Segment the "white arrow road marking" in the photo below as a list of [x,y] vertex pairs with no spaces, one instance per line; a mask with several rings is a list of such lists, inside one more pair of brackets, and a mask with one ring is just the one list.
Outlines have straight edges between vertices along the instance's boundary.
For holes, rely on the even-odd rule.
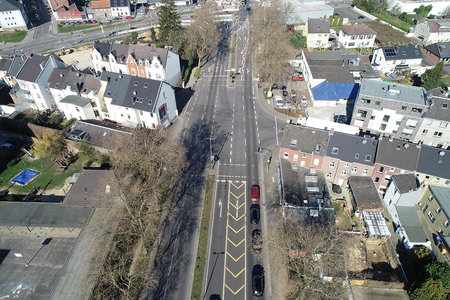
[[218,204],[220,208],[220,219],[222,216],[222,200],[220,199]]
[[[239,206],[239,201],[237,198],[236,203],[236,208],[240,207]],[[238,209],[236,209],[236,218],[238,218]]]

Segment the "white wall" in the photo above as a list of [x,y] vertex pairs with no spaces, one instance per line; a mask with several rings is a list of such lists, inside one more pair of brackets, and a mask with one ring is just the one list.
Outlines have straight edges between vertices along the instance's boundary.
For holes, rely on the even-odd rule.
[[165,76],[167,82],[173,86],[176,86],[180,81],[182,77],[181,74],[181,69],[179,55],[169,50],[168,53],[166,65]]
[[450,2],[446,1],[408,1],[394,0],[390,0],[392,1],[388,1],[388,10],[390,10],[396,5],[400,6],[400,11],[405,12],[409,14],[414,14],[414,9],[419,7],[422,5],[426,6],[428,5],[432,5],[432,9],[429,13],[435,15],[440,15],[445,12],[445,10],[450,4]]
[[0,23],[3,28],[27,27],[27,18],[25,13],[20,10],[16,10],[12,11],[0,12]]
[[95,119],[95,117],[91,104],[89,103],[83,107],[81,107],[68,103],[59,103],[58,107],[65,115],[67,120],[74,118],[78,119],[79,120],[91,119]]
[[327,48],[329,45],[329,41],[328,43],[329,37],[329,33],[319,33],[321,34],[315,33],[309,33],[307,36],[307,47],[310,48]]
[[[445,121],[432,119],[428,118],[424,118],[419,128],[415,137],[414,142],[422,141],[426,145],[433,146],[442,145],[442,148],[447,148],[450,144],[450,126],[449,122]],[[436,132],[442,135],[437,134],[435,135]]]
[[390,73],[394,71],[397,65],[404,64],[408,65],[411,69],[411,73],[415,73],[419,75],[423,74],[426,69],[421,67],[422,58],[417,59],[397,60],[386,60],[383,52],[381,48],[375,49],[371,63],[377,63],[379,66],[373,66],[374,69],[379,71],[383,73]]
[[106,71],[111,71],[111,67],[109,61],[103,61],[99,52],[94,48],[93,49],[91,53],[91,59],[93,63],[94,67],[94,68],[97,72],[99,71],[101,72],[104,67]]
[[[346,48],[371,48],[373,47],[376,35],[369,34],[361,35],[354,35],[355,39],[352,39],[353,35],[350,35],[346,34],[341,30],[340,29],[339,36],[339,42]],[[354,43],[353,47],[348,43]]]
[[[163,82],[160,89],[159,96],[155,104],[154,111],[157,115],[160,126],[166,126],[175,119],[178,115],[174,90],[169,84]],[[159,108],[164,104],[166,105],[167,117],[167,121],[161,125],[161,121],[159,114]]]
[[130,8],[129,2],[128,1],[128,6],[122,7],[112,7],[111,9],[112,17],[119,17],[130,16],[131,13]]

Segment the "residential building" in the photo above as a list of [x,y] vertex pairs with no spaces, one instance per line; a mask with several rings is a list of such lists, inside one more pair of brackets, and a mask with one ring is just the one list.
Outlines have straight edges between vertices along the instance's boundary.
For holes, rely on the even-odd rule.
[[325,48],[329,47],[329,43],[330,29],[329,19],[325,19],[319,18],[321,19],[308,19],[306,24],[307,42],[307,48]]
[[26,30],[28,22],[29,21],[23,6],[20,1],[12,0],[0,0],[0,25],[1,29],[8,31],[17,30]]
[[111,14],[113,18],[116,17],[124,17],[129,16],[131,15],[131,11],[130,4],[129,0],[110,0]]
[[[308,127],[322,129],[329,131],[334,130],[334,132],[338,132],[345,133],[353,135],[359,135],[360,131],[359,127],[349,125],[342,123],[334,122],[330,120],[326,120],[317,118],[315,118],[308,116],[304,122],[304,124],[299,124]],[[297,121],[297,125],[299,125],[298,120]]]
[[417,169],[418,159],[419,159],[420,145],[397,139],[387,138],[380,134],[373,172],[371,175],[379,192],[383,194],[386,190],[394,174],[405,174],[412,173]]
[[323,1],[325,0],[284,0],[283,3],[290,6],[290,11],[286,23],[290,25],[295,24],[305,24],[309,19],[314,18],[323,18],[327,19],[334,14],[334,8]]
[[436,64],[442,61],[443,61],[445,65],[450,63],[450,43],[449,41],[447,42],[440,42],[431,44],[427,46],[423,47],[422,52],[425,58],[429,60],[434,64]]
[[428,15],[442,16],[446,15],[449,4],[447,0],[429,1],[431,0],[393,0],[388,2],[388,10],[392,11],[392,7],[397,7],[401,12],[405,12],[412,15],[415,14],[414,9],[419,8],[421,5],[426,6],[432,4],[432,8]]
[[47,83],[50,76],[54,69],[67,67],[57,55],[43,56],[34,54],[30,54],[25,57],[15,57],[10,68],[10,74],[16,78],[17,84],[14,88],[14,90],[21,103],[28,103],[31,107],[39,110],[52,109],[56,108],[56,104],[47,88]]
[[[435,240],[434,237],[437,236],[447,244],[447,248],[450,244],[450,229],[449,225],[450,209],[450,187],[447,187],[431,184],[426,187],[417,204],[417,207],[421,213],[419,213],[424,228],[430,240]],[[441,252],[436,248],[432,249],[436,252]],[[435,246],[433,242],[432,246]]]
[[87,16],[85,12],[79,9],[75,3],[74,3],[69,6],[61,6],[54,11],[57,20],[73,20],[71,21],[80,20],[86,20]]
[[422,121],[418,129],[418,132],[414,138],[414,142],[436,147],[439,148],[450,149],[450,111],[449,113],[450,100],[445,94],[435,95],[428,93],[430,106],[425,113]]
[[339,43],[346,48],[372,48],[374,44],[376,36],[376,32],[365,24],[354,24],[352,25],[344,25],[340,27],[339,36]]
[[105,91],[103,98],[108,109],[108,118],[129,127],[141,127],[151,128],[164,127],[170,124],[178,114],[176,103],[174,90],[167,82],[160,81],[123,74],[104,71],[101,77],[101,81]]
[[281,147],[280,151],[282,158],[289,160],[291,164],[295,164],[301,167],[308,168],[322,169],[323,160],[326,153],[329,139],[329,133],[327,130],[323,130],[301,126],[291,126],[286,129],[281,142]]
[[4,57],[0,58],[0,81],[4,82],[6,84],[11,87],[15,85],[15,81],[8,73],[9,69],[11,66],[12,62],[12,58],[10,57]]
[[441,42],[448,42],[450,39],[450,19],[429,19],[425,21],[416,25],[413,35],[417,38],[423,41],[426,45]]
[[[82,116],[74,111],[72,113],[66,109],[62,109],[59,104],[61,100],[69,96],[78,96],[90,99],[92,103],[84,106],[84,110],[91,109],[92,111],[83,115],[90,117],[74,118],[81,119],[92,118],[101,119],[106,118],[105,115],[107,111],[106,105],[101,97],[103,92],[101,83],[99,78],[94,75],[74,69],[73,67],[54,70],[48,80],[48,88],[56,105],[59,109],[64,111],[67,119],[71,119],[74,116]],[[65,107],[69,107],[66,104]]]
[[352,135],[330,131],[330,136],[326,155],[323,159],[322,170],[324,173],[326,180],[333,183],[341,186],[347,182],[348,176],[368,176],[372,175],[378,141],[372,138]]
[[422,121],[422,118],[428,107],[428,97],[425,89],[419,87],[404,85],[381,81],[367,80],[363,79],[354,107],[352,115],[351,124],[360,127],[363,131],[378,134],[383,134],[394,138],[398,138],[406,140],[414,140]]
[[408,73],[420,75],[426,71],[426,66],[422,65],[423,57],[420,47],[421,46],[409,44],[404,46],[395,46],[383,47],[375,49],[374,50],[371,63],[374,69],[379,71],[382,73]]
[[156,48],[145,45],[135,44],[126,45],[115,43],[110,44],[106,43],[95,42],[91,56],[95,69],[98,73],[104,70],[118,73],[121,72],[129,75],[158,80],[162,80],[167,82],[175,87],[181,80],[181,75],[180,60],[178,54],[164,48]]
[[381,201],[380,197],[376,189],[373,181],[371,177],[365,176],[350,176],[348,179],[348,183],[350,190],[352,198],[352,205],[353,209],[356,214],[361,214],[364,212],[374,212],[383,213],[383,205]]
[[424,246],[431,249],[431,243],[426,234],[421,223],[415,206],[418,200],[423,193],[423,189],[418,187],[418,181],[414,174],[399,174],[392,176],[392,180],[383,199],[384,204],[391,217],[395,231],[407,249]]
[[426,145],[422,145],[420,151],[417,168],[416,171],[416,175],[421,183],[428,185],[428,184],[443,185],[450,186],[450,150],[446,150],[428,146]]
[[93,12],[93,16],[95,19],[104,20],[112,19],[112,13],[111,9],[110,0],[92,0],[90,3],[90,8],[91,8]]
[[66,119],[70,119],[74,118],[78,120],[93,119],[95,118],[94,111],[92,107],[91,100],[77,95],[69,95],[62,99],[58,103],[58,108],[66,115]]

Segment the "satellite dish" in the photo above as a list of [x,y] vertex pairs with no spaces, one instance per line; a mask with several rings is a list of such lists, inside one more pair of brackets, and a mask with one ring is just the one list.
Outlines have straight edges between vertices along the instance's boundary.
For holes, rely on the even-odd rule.
[[368,143],[367,142],[365,139],[361,142],[364,144]]
[[445,152],[444,151],[440,151],[439,154],[440,156],[444,156],[445,154]]
[[406,143],[402,146],[406,149],[410,148],[409,147],[409,144]]

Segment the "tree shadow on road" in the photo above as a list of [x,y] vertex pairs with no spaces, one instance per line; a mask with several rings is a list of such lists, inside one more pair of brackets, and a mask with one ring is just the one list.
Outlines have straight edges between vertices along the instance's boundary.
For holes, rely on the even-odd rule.
[[184,108],[191,99],[195,92],[191,87],[187,88],[178,88],[175,90],[176,100],[177,109],[180,114],[182,112]]

